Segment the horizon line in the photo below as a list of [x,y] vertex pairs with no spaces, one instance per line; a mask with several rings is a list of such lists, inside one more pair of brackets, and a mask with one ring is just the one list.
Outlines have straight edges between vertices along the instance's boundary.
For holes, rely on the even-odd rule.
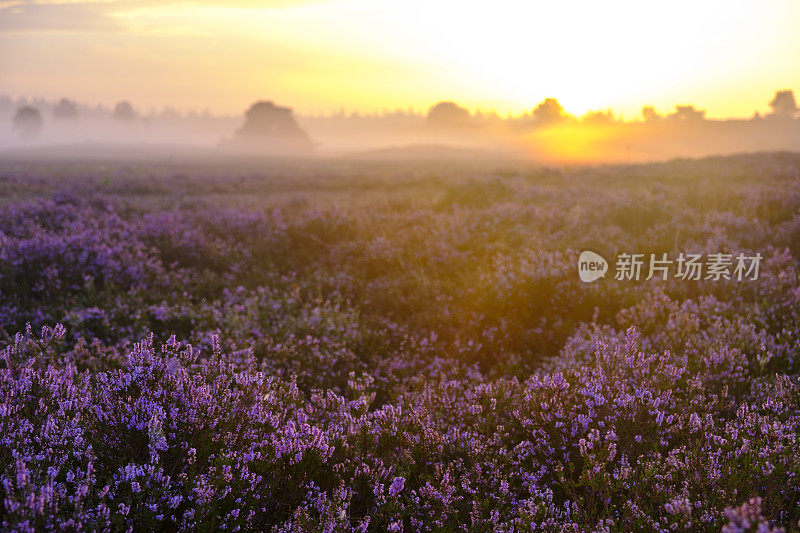
[[[299,111],[289,103],[277,101],[270,98],[259,98],[243,106],[239,113],[213,111],[210,107],[200,108],[180,108],[170,104],[159,106],[138,106],[130,99],[122,98],[110,104],[101,101],[93,103],[66,96],[58,97],[50,97],[39,95],[14,95],[2,93],[0,100],[9,100],[15,105],[32,105],[43,104],[51,107],[65,99],[80,107],[93,110],[113,112],[114,106],[123,102],[130,103],[139,116],[145,117],[162,115],[166,113],[176,113],[184,118],[194,115],[217,119],[236,118],[242,117],[250,106],[259,101],[271,101],[278,105],[291,108],[297,117],[321,119],[330,118],[377,118],[395,115],[426,117],[435,106],[442,103],[453,103],[468,111],[471,116],[496,116],[506,120],[530,116],[536,107],[546,100],[552,99],[560,103],[557,97],[549,97],[541,102],[530,105],[520,112],[498,111],[496,107],[473,106],[461,104],[455,99],[439,99],[422,109],[414,105],[387,107],[376,110],[367,110],[344,106],[326,111],[308,112]],[[565,116],[577,119],[581,119],[597,113],[609,113],[614,122],[635,122],[642,121],[642,111],[649,107],[656,108],[651,104],[642,104],[638,113],[631,118],[622,113],[618,113],[611,107],[591,109],[582,114],[574,114],[564,109]],[[750,115],[727,115],[723,117],[704,117],[705,120],[749,120],[765,115],[757,106]],[[689,106],[707,115],[710,109],[699,108],[689,102],[677,102],[670,107],[659,111],[665,116],[683,106]],[[773,94],[783,91],[788,91],[794,94],[794,88],[778,88]],[[769,101],[766,97],[761,109],[769,106]]]

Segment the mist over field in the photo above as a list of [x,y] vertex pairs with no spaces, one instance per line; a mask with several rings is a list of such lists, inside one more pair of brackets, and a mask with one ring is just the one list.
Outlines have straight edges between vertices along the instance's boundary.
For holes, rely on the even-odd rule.
[[[90,158],[195,156],[212,154],[269,157],[404,159],[414,158],[441,159],[485,158],[519,160],[551,164],[630,163],[748,152],[800,150],[800,121],[793,91],[781,89],[769,102],[769,112],[744,119],[705,119],[705,111],[686,104],[660,114],[650,106],[644,106],[641,116],[631,120],[617,119],[611,110],[592,112],[578,118],[567,113],[555,99],[548,98],[524,114],[501,116],[493,112],[471,111],[453,102],[439,102],[425,112],[403,111],[363,114],[355,112],[299,117],[289,108],[266,101],[257,102],[246,111],[257,110],[255,116],[215,116],[207,112],[181,113],[172,109],[144,113],[125,100],[110,108],[80,105],[68,99],[57,101],[0,98],[0,157],[26,154],[30,157]],[[15,116],[22,109],[39,115],[29,124]]]

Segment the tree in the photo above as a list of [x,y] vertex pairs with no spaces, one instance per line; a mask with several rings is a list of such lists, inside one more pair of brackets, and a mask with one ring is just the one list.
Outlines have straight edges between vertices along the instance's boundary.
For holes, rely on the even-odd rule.
[[676,121],[700,121],[704,120],[706,111],[697,109],[692,105],[678,105],[673,113],[669,115],[669,118]]
[[643,119],[647,122],[652,122],[660,120],[661,116],[656,112],[654,106],[644,106],[642,109],[642,113]]
[[305,131],[301,129],[294,117],[291,108],[278,106],[270,101],[257,101],[246,111],[244,124],[235,134],[237,145],[282,154],[300,154],[310,152],[313,147],[313,143]]
[[435,128],[442,129],[457,129],[465,127],[469,125],[471,118],[469,111],[455,103],[450,101],[444,101],[438,103],[431,107],[428,113],[427,120],[429,125]]
[[23,106],[18,108],[12,119],[13,129],[18,132],[21,138],[25,140],[30,140],[38,136],[42,127],[42,118],[39,110],[31,106]]
[[117,103],[114,109],[113,114],[113,118],[119,120],[126,121],[130,121],[136,119],[136,114],[132,106],[128,101],[122,101]]
[[53,113],[54,118],[61,120],[73,120],[78,118],[79,114],[77,107],[73,102],[63,97],[54,108]]
[[568,118],[561,104],[554,98],[545,98],[533,111],[533,115],[534,119],[537,123],[545,125],[560,122]]
[[614,117],[612,112],[610,109],[606,111],[591,111],[585,114],[582,118],[582,122],[589,124],[605,124],[614,122]]
[[772,115],[776,117],[789,118],[794,118],[800,109],[798,107],[792,90],[782,90],[776,92],[775,96],[769,104],[772,110]]

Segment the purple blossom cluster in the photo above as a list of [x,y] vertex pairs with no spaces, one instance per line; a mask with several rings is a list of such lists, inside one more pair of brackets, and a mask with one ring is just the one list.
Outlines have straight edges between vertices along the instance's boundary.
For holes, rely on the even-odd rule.
[[[172,181],[118,172],[111,183],[100,170],[77,176],[0,172],[0,191],[13,197],[0,208],[0,529],[11,531],[90,530],[375,531],[797,531],[800,521],[800,156],[775,154],[616,169],[602,168],[464,177],[463,171],[417,179],[413,168],[403,178],[374,169],[364,178],[308,174],[175,177]],[[648,253],[743,251],[764,256],[758,281],[579,281],[576,251],[589,248],[609,254],[630,248]],[[325,191],[347,196],[346,203],[332,204]],[[263,203],[242,200],[242,190]]]

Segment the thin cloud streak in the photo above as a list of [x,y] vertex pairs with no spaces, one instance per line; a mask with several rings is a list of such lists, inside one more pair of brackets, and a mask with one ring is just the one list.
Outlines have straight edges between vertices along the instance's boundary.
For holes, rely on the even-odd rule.
[[313,3],[318,0],[272,0],[256,2],[249,0],[121,0],[72,1],[65,0],[31,0],[27,1],[0,1],[0,33],[81,33],[126,31],[129,27],[117,16],[142,9],[167,7],[173,5],[235,9],[280,9]]

